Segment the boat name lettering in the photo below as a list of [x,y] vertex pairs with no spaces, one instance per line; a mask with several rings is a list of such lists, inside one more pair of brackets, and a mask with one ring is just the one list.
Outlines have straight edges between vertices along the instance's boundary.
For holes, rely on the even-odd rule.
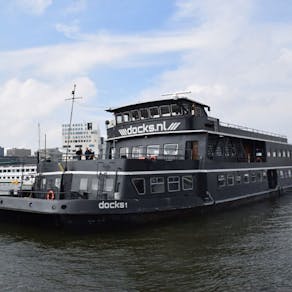
[[142,125],[138,126],[131,126],[127,128],[120,129],[119,132],[122,136],[132,135],[139,134],[156,132],[165,131],[174,131],[179,127],[181,123],[179,122],[172,122],[167,128],[165,120],[163,123],[153,124],[148,124],[148,125],[143,123]]
[[101,201],[98,205],[99,209],[124,209],[128,207],[127,204],[128,206],[127,202],[118,202],[120,201],[109,202]]

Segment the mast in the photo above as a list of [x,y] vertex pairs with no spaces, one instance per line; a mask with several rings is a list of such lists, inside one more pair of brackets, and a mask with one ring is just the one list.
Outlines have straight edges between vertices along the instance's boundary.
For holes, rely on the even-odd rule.
[[73,111],[74,103],[76,99],[82,99],[82,97],[75,97],[76,85],[75,83],[72,92],[72,97],[64,100],[71,100],[71,107],[70,118],[68,131],[67,142],[66,152],[65,161],[65,170],[67,170],[68,153],[69,149],[69,142],[71,134],[71,127],[72,123]]

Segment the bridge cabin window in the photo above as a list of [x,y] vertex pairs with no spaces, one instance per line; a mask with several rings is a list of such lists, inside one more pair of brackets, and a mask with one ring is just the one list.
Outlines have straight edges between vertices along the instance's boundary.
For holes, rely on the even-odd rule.
[[106,192],[111,192],[113,189],[114,182],[114,178],[112,177],[106,177],[104,183],[104,189],[102,189]]
[[181,115],[182,113],[181,107],[180,106],[176,104],[172,104],[171,106],[171,110],[172,116],[174,116]]
[[121,124],[123,122],[122,115],[116,115],[116,122],[117,124]]
[[97,177],[95,177],[92,179],[92,183],[91,187],[92,191],[97,191],[98,189],[98,182],[99,182]]
[[129,113],[124,113],[123,116],[123,121],[125,122],[129,122],[130,121],[130,117]]
[[252,172],[251,177],[251,182],[254,183],[256,182],[256,173],[254,172]]
[[170,110],[170,109],[169,105],[165,105],[160,107],[160,112],[162,117],[169,117],[171,115]]
[[158,107],[153,107],[149,109],[150,113],[150,117],[152,118],[156,118],[160,117],[160,116],[159,112]]
[[164,179],[163,177],[153,177],[151,178],[150,179],[150,191],[152,194],[163,193],[165,192],[165,188]]
[[88,189],[88,178],[81,178],[80,181],[80,185],[79,187],[80,191],[87,191]]
[[138,110],[133,110],[132,112],[131,110],[132,121],[135,121],[140,119],[140,115]]
[[150,118],[149,117],[149,113],[147,108],[143,109],[141,109],[140,112],[141,116],[141,120],[146,119]]

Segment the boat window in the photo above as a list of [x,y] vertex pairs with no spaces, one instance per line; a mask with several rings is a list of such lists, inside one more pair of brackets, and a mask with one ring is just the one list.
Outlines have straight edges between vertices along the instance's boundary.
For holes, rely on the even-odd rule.
[[109,192],[111,192],[113,189],[113,185],[114,181],[113,177],[106,177],[104,181],[104,191]]
[[244,183],[249,183],[249,174],[244,174]]
[[116,115],[116,123],[118,124],[122,123],[122,115]]
[[132,158],[141,158],[143,155],[143,146],[136,146],[132,147]]
[[286,152],[287,151],[283,150],[282,157],[286,157]]
[[237,184],[240,184],[241,182],[241,175],[239,174],[237,174],[235,179]]
[[225,185],[225,175],[218,175],[217,180],[218,186],[220,187],[224,187]]
[[280,170],[279,172],[280,178],[284,178],[284,174],[283,170]]
[[261,172],[257,172],[257,180],[260,182],[262,182],[262,173]]
[[176,104],[172,104],[171,107],[172,116],[182,115],[181,114],[181,110],[180,106],[179,106]]
[[42,178],[41,184],[41,188],[44,189],[45,189],[46,185],[46,178]]
[[120,158],[128,158],[129,156],[129,148],[127,147],[121,147],[120,150]]
[[150,190],[152,194],[160,193],[164,193],[165,191],[164,178],[162,177],[153,177],[151,178],[150,179]]
[[178,155],[178,144],[164,144],[164,149],[163,154],[166,155]]
[[133,110],[132,112],[131,110],[132,121],[135,121],[140,119],[139,112],[138,110]]
[[61,179],[60,178],[56,178],[55,181],[55,186],[59,189],[60,189],[61,181]]
[[281,158],[281,151],[279,149],[278,153],[278,157]]
[[234,176],[229,174],[228,176],[227,174],[227,185],[232,186],[234,185]]
[[149,113],[147,108],[143,109],[140,110],[141,116],[141,120],[146,119],[150,118],[149,117]]
[[158,118],[160,116],[159,113],[158,107],[154,107],[150,108],[150,117],[153,118]]
[[182,179],[182,189],[185,190],[192,190],[193,188],[193,180],[192,176],[183,176]]
[[271,152],[269,150],[267,153],[267,157],[270,157],[271,156]]
[[167,117],[171,115],[170,110],[170,109],[169,105],[165,105],[160,107],[160,112],[162,117]]
[[291,170],[289,168],[288,172],[288,176],[290,179],[291,175]]
[[80,181],[80,185],[79,187],[80,191],[87,191],[88,187],[88,178],[81,178]]
[[262,172],[263,181],[264,180],[268,179],[267,178],[267,174],[265,170]]
[[99,178],[95,177],[92,179],[92,183],[91,187],[93,191],[97,191],[98,189],[98,179]]
[[145,193],[145,179],[143,178],[134,178],[133,180],[132,178],[132,183],[136,191],[139,195],[144,195]]
[[287,154],[288,159],[290,156],[290,151],[288,149]]
[[123,116],[123,121],[125,122],[129,122],[130,121],[130,117],[129,119],[130,116],[129,113],[124,113]]
[[273,151],[273,157],[276,157],[276,151]]
[[167,178],[168,186],[168,191],[171,192],[180,191],[180,178],[177,176],[171,176]]
[[111,159],[115,159],[116,157],[115,158],[116,152],[116,148],[112,147],[110,150],[111,154],[110,152],[111,158]]
[[159,154],[159,149],[160,145],[148,145],[147,148],[147,156],[158,156]]
[[251,181],[252,183],[256,182],[256,174],[257,173],[253,172],[251,174]]

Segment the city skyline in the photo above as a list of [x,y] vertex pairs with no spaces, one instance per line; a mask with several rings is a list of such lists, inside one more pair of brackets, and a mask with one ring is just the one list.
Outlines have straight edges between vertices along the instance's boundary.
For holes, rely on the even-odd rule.
[[223,121],[286,135],[292,143],[292,131],[289,127],[292,85],[290,79],[292,72],[292,2],[285,0],[281,1],[247,0],[225,1],[209,0],[203,1],[187,0],[126,0],[122,1],[104,0],[97,1],[39,0],[13,0],[1,3],[0,50],[0,97],[2,112],[0,126],[1,134],[0,145],[6,148],[38,148],[38,123],[41,127],[43,149],[45,132],[48,147],[61,147],[62,142],[61,125],[69,122],[70,104],[65,98],[70,98],[73,85],[77,85],[76,96],[84,97],[74,104],[73,121],[97,121],[104,136],[104,122],[112,117],[104,109],[145,100],[163,98],[162,94],[191,90],[189,97],[211,106],[211,115]]

